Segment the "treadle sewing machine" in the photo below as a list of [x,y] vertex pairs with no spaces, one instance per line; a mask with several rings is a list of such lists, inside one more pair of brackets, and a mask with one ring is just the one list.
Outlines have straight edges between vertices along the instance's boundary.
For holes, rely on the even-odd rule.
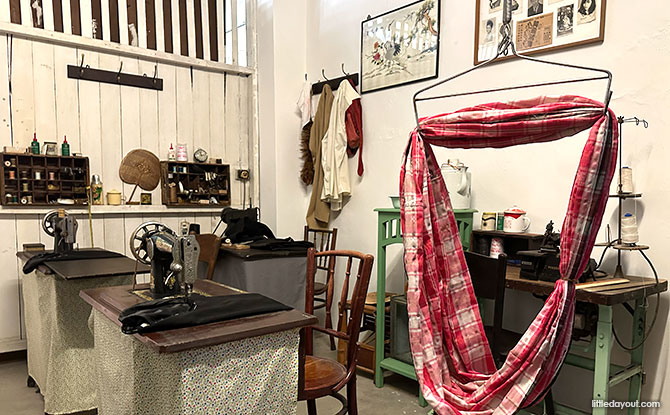
[[147,222],[140,225],[132,234],[130,238],[130,245],[131,251],[136,260],[142,263],[151,265],[150,291],[153,298],[160,298],[179,295],[189,296],[197,276],[197,264],[199,253],[199,246],[194,235],[179,236],[164,224],[157,222]]
[[42,228],[48,235],[54,237],[54,253],[64,253],[72,251],[76,242],[76,235],[78,227],[78,224],[75,218],[67,213],[64,209],[58,209],[50,212],[46,214],[42,222]]

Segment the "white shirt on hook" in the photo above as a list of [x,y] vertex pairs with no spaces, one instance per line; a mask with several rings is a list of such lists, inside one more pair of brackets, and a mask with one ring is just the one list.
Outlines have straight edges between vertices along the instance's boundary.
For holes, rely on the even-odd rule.
[[314,114],[312,114],[312,100],[311,85],[306,79],[297,102],[297,106],[300,112],[301,116],[301,127],[303,127],[309,123],[312,119]]
[[340,84],[335,94],[329,121],[328,129],[322,141],[322,156],[321,161],[324,173],[324,183],[321,196],[322,200],[330,203],[331,209],[337,211],[342,209],[343,197],[351,195],[348,162],[348,158],[346,154],[347,144],[347,138],[345,122],[345,113],[354,100],[361,97],[345,78]]

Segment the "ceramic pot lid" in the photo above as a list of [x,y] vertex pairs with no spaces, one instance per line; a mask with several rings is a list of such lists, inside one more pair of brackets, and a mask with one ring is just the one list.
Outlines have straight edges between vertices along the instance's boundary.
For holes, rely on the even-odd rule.
[[504,211],[505,214],[520,215],[522,215],[526,213],[526,211],[522,210],[522,209],[515,205],[514,206]]

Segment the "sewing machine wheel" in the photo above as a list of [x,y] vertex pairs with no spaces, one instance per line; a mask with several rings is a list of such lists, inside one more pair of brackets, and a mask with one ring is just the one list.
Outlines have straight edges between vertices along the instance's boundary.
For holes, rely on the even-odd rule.
[[48,235],[53,237],[55,233],[55,229],[53,227],[53,218],[58,216],[59,213],[58,210],[52,210],[45,215],[42,222],[42,227],[43,229]]
[[150,260],[148,254],[146,246],[147,239],[156,233],[163,232],[175,233],[165,225],[159,222],[150,221],[142,224],[133,232],[130,238],[130,248],[135,259],[144,264],[150,264]]

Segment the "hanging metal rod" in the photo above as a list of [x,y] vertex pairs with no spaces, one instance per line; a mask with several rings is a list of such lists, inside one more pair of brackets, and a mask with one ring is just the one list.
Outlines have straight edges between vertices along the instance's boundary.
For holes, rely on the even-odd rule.
[[437,99],[454,97],[472,95],[510,90],[553,85],[562,84],[573,83],[608,79],[607,75],[599,77],[595,77],[575,79],[569,80],[551,81],[533,84],[528,84],[516,86],[495,88],[491,89],[451,94],[435,96],[423,98],[416,98],[416,101],[427,101]]

